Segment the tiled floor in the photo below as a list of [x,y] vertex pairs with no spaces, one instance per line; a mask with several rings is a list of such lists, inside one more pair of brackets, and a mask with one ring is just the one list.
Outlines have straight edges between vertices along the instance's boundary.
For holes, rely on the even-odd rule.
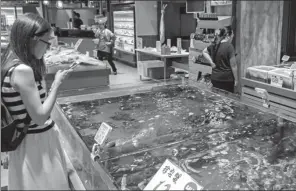
[[115,65],[116,65],[118,74],[116,75],[111,74],[110,77],[110,83],[111,87],[113,85],[132,84],[139,84],[144,82],[140,81],[139,75],[137,73],[137,69],[119,62],[114,61]]
[[3,167],[1,164],[1,190],[7,190],[8,182],[8,170],[7,169],[3,169]]

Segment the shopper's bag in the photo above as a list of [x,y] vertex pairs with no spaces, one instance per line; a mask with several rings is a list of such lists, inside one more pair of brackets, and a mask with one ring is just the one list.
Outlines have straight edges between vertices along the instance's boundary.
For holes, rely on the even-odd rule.
[[[27,113],[26,119],[25,117],[24,121],[18,119],[14,120],[12,116],[4,103],[2,97],[1,98],[1,152],[7,152],[16,150],[18,146],[19,146],[26,135],[31,119],[29,115]],[[23,122],[25,123],[25,127],[24,127],[22,132],[18,132],[17,129],[17,125],[21,123]],[[3,86],[4,79],[8,72],[8,70],[5,75],[1,76],[1,89]],[[14,67],[13,70],[16,66],[16,65],[12,67]]]

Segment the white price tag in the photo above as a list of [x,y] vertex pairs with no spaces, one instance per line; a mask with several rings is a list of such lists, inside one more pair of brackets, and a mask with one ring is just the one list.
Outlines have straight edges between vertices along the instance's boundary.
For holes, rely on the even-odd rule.
[[143,38],[137,37],[137,47],[138,49],[142,49],[143,47]]
[[283,85],[283,78],[279,76],[273,75],[271,75],[271,85],[278,87],[282,87]]
[[283,55],[282,60],[283,62],[287,62],[290,58],[291,57],[287,55]]
[[203,188],[202,186],[198,184],[195,180],[177,166],[167,159],[148,184],[144,189],[145,190],[196,190],[202,190]]
[[295,62],[291,65],[290,69],[295,70],[296,68],[296,62]]
[[77,39],[79,40],[75,43],[74,48],[76,51],[82,42],[83,40],[83,39]]
[[99,145],[103,145],[105,142],[109,133],[112,131],[112,127],[107,124],[108,123],[103,122],[97,132],[94,139],[95,139],[95,140]]

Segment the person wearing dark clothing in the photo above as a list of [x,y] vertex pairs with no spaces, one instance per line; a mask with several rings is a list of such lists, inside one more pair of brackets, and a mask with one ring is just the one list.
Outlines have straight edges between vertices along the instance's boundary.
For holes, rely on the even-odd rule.
[[116,38],[116,36],[108,29],[107,29],[105,24],[107,20],[106,18],[103,18],[99,20],[99,28],[95,33],[95,38],[97,38],[93,40],[95,44],[97,44],[96,48],[97,50],[97,56],[100,60],[107,59],[109,64],[111,67],[114,74],[115,76],[117,73],[117,69],[113,61],[113,55],[112,57],[113,48]]
[[228,91],[234,93],[236,87],[238,82],[237,67],[234,48],[231,42],[233,38],[233,31],[230,27],[220,29],[219,37],[215,43],[204,49],[203,56],[210,62],[213,69],[211,77],[211,81],[214,87]]
[[73,18],[74,16],[73,21],[73,27],[79,29],[81,29],[81,25],[83,25],[83,22],[80,18],[80,14],[76,12],[73,12]]

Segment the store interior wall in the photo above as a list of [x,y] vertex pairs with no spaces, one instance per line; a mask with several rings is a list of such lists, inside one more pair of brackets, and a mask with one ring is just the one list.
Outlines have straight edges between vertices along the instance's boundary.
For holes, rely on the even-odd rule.
[[144,47],[154,47],[156,46],[156,42],[158,39],[158,33],[159,35],[158,28],[158,14],[157,16],[158,6],[157,1],[135,1],[135,5],[136,31],[136,36],[142,38],[143,46]]
[[67,28],[67,23],[72,16],[72,10],[64,9],[58,9],[54,8],[52,9],[48,9],[48,18],[50,23],[52,24],[56,24],[56,27],[63,28]]
[[176,46],[176,39],[181,37],[182,39],[182,48],[188,50],[190,45],[190,34],[194,32],[195,32],[196,25],[196,21],[191,13],[186,13],[186,3],[182,2],[183,3],[178,2],[180,3],[169,2],[166,7],[164,20],[165,24],[165,33],[166,39],[171,39],[171,42],[172,46]]
[[39,7],[27,6],[23,6],[23,14],[28,13],[33,13],[38,14],[42,16],[43,14],[41,6]]
[[282,28],[283,6],[283,1],[240,1],[240,25],[236,27],[240,29],[240,48],[241,73],[244,74],[246,69],[251,66],[258,65],[274,65],[279,64],[280,56],[281,42]]
[[75,10],[74,8],[74,11],[80,14],[80,18],[83,22],[84,25],[90,26],[94,24],[95,22],[94,23],[94,18],[96,14],[96,10],[94,9],[83,9]]
[[288,36],[288,32],[289,18],[288,20],[289,14],[289,3],[285,2],[284,1],[284,6],[283,10],[284,8],[283,15],[283,19],[282,36],[281,52],[281,56],[287,52],[287,44]]
[[157,23],[157,2],[155,1],[135,1],[135,7],[136,27],[136,32],[138,36],[143,36],[156,35],[158,34]]
[[[67,28],[67,23],[72,16],[72,10],[70,9],[48,9],[48,14],[49,22],[51,23],[55,23],[57,27],[63,28]],[[86,25],[90,26],[94,24],[94,20],[95,10],[93,9],[88,9],[82,10],[84,9],[76,10],[74,8],[74,11],[80,14],[80,17],[83,22],[84,25]]]
[[223,16],[232,16],[232,6],[230,5],[223,5],[219,6],[212,6],[211,12],[216,13],[218,14],[216,15]]

